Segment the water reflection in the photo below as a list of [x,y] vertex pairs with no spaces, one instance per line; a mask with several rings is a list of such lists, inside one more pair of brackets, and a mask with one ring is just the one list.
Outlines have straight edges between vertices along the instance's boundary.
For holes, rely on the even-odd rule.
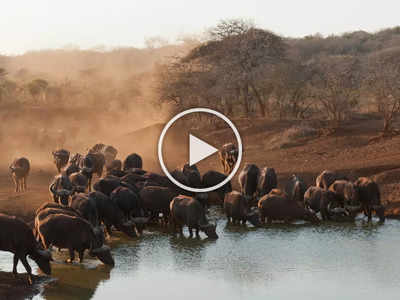
[[92,269],[88,268],[84,265],[79,266],[75,265],[59,264],[53,264],[52,277],[57,279],[46,286],[41,298],[48,300],[64,300],[77,299],[88,300],[92,298],[97,288],[101,282],[110,279],[110,268],[104,265],[100,265]]
[[183,271],[187,270],[196,271],[200,269],[204,260],[205,248],[216,241],[202,238],[178,237],[172,236],[169,238],[169,242],[171,249],[171,253],[173,257],[174,263],[174,268],[178,270]]
[[[56,264],[53,269],[58,281],[49,285],[38,299],[130,299],[134,296],[140,299],[157,299],[163,297],[178,299],[202,299],[209,297],[221,299],[339,299],[349,299],[362,298],[366,300],[379,298],[396,299],[400,290],[400,226],[400,222],[389,220],[383,225],[367,224],[361,219],[352,224],[325,223],[315,227],[307,223],[277,224],[261,228],[255,228],[251,226],[233,226],[220,216],[217,209],[210,213],[219,219],[217,231],[220,238],[216,240],[208,240],[203,233],[200,239],[189,237],[185,228],[185,238],[175,237],[161,229],[148,228],[143,237],[135,239],[127,239],[122,235],[117,235],[110,241],[116,262],[115,268],[111,269],[89,260],[83,266],[77,265]],[[12,267],[12,256],[5,257],[0,251],[0,267],[9,271]]]

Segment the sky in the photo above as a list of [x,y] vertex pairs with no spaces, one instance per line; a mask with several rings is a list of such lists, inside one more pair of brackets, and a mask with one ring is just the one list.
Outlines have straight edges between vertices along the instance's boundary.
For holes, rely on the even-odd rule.
[[321,0],[280,0],[276,1],[264,0],[193,0],[141,0],[67,0],[1,0],[0,13],[0,54],[20,54],[30,50],[62,48],[71,45],[84,49],[100,46],[115,47],[144,47],[146,39],[157,36],[161,36],[172,41],[181,36],[200,33],[216,24],[223,19],[238,18],[251,19],[257,26],[287,37],[298,37],[318,33],[325,35],[336,34],[358,30],[373,32],[385,28],[399,25],[400,0],[337,0],[333,1]]

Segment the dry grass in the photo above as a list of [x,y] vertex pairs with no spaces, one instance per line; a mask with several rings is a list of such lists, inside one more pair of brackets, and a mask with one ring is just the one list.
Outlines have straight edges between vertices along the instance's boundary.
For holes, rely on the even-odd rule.
[[269,143],[269,149],[280,149],[292,147],[302,144],[307,140],[318,136],[318,130],[309,126],[303,125],[297,125],[291,127],[280,133],[272,137]]

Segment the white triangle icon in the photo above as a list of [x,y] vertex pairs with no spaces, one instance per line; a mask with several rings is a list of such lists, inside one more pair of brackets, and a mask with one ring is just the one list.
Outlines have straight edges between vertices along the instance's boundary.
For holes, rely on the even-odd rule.
[[189,134],[189,162],[190,166],[191,166],[211,155],[218,151],[216,148],[203,141],[196,137],[191,134]]

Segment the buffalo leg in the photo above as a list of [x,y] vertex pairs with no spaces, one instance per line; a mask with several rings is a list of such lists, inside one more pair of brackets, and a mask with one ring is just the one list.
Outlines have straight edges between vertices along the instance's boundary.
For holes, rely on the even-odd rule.
[[184,237],[183,230],[183,226],[182,225],[178,225],[178,227],[179,233],[181,237]]
[[189,232],[191,239],[193,236],[193,231],[192,227],[189,226]]
[[32,284],[33,282],[32,275],[32,271],[30,266],[27,261],[26,256],[23,255],[19,257],[19,258],[24,266],[28,274],[28,280],[29,284]]
[[26,191],[27,189],[27,182],[26,184],[27,180],[27,177],[25,177],[27,176],[23,177],[23,191]]
[[104,222],[106,229],[107,234],[111,237],[112,233],[112,228],[110,223],[106,222]]
[[197,226],[196,231],[196,238],[200,238],[199,232],[199,228]]
[[84,250],[80,250],[78,253],[79,257],[79,262],[82,263],[83,262],[84,254]]
[[266,218],[264,214],[265,213],[260,213],[260,220],[262,224],[265,224],[265,220]]
[[14,254],[13,261],[13,271],[14,277],[17,277],[17,267],[19,260],[18,255],[16,254]]
[[67,250],[69,250],[69,254],[70,258],[65,261],[68,263],[73,263],[73,262],[75,259],[75,254],[74,249],[70,248]]
[[242,225],[246,225],[246,221],[247,221],[244,217],[242,220]]
[[17,181],[15,176],[13,173],[12,177],[15,187],[15,192],[19,191],[17,189]]
[[372,211],[371,207],[368,207],[368,222],[371,222],[372,218]]

